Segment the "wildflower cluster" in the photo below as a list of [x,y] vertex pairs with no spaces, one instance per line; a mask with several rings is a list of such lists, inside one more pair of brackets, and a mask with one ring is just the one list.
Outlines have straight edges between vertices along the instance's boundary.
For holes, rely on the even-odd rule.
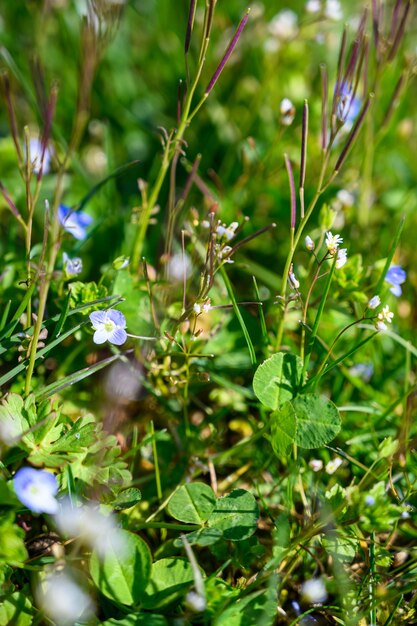
[[339,234],[333,235],[330,231],[326,233],[326,237],[325,244],[327,248],[328,252],[332,257],[336,256],[336,269],[339,269],[345,265],[347,260],[347,248],[339,248],[339,244],[343,243],[343,239]]

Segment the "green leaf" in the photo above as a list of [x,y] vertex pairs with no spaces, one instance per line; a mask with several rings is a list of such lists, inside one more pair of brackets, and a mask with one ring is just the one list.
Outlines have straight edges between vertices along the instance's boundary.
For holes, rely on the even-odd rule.
[[238,541],[249,538],[255,532],[259,515],[259,509],[253,495],[247,491],[242,489],[238,489],[233,491],[228,495],[218,499],[214,510],[207,522],[209,527],[221,530],[225,539],[233,541]]
[[296,414],[291,402],[287,402],[281,409],[272,413],[270,417],[271,435],[270,439],[274,452],[279,456],[285,456],[288,452],[289,447],[294,443],[296,434],[297,424]]
[[341,420],[339,412],[334,403],[324,396],[320,396],[316,394],[306,394],[301,396],[297,396],[292,402],[297,421],[296,443],[299,447],[310,449],[320,447],[330,442],[339,433],[341,426]]
[[151,322],[151,318],[149,296],[144,282],[142,289],[140,284],[136,283],[133,279],[128,269],[118,271],[113,286],[113,292],[125,300],[118,305],[118,308],[125,316],[128,328],[131,333],[143,336],[150,336],[153,332],[153,326]]
[[3,599],[0,605],[0,624],[18,626],[32,626],[34,618],[32,605],[26,594],[20,591],[18,591]]
[[[218,541],[224,536],[221,530],[216,528],[201,528],[186,535],[187,540],[190,545],[197,545],[202,547],[212,545]],[[178,538],[174,541],[174,545],[181,548],[183,547],[183,543],[182,539]]]
[[141,499],[141,493],[139,489],[135,488],[130,488],[124,490],[119,493],[117,497],[112,503],[113,508],[117,511],[127,509],[131,507],[136,505]]
[[25,561],[28,557],[24,542],[25,534],[24,530],[14,523],[15,513],[11,511],[6,514],[3,512],[0,517],[0,562],[5,562],[11,565],[18,565]]
[[275,622],[277,611],[277,585],[270,585],[268,589],[257,591],[248,595],[240,600],[238,599],[228,606],[213,622],[213,626],[272,626]]
[[301,384],[301,375],[303,367],[302,361],[298,356],[288,353],[279,352],[275,354],[260,365],[256,371],[253,382],[254,391],[259,400],[267,407],[272,410],[276,410],[286,402],[293,398]]
[[103,626],[168,626],[168,623],[164,616],[155,614],[145,613],[136,613],[126,616],[122,620],[113,619],[105,620],[107,621],[100,623]]
[[152,567],[152,571],[150,580],[141,599],[143,607],[149,609],[164,607],[175,601],[177,605],[179,600],[194,582],[193,572],[189,561],[183,558],[164,558],[154,563]]
[[187,523],[198,524],[202,524],[208,519],[214,508],[216,500],[215,495],[211,487],[203,483],[197,482],[196,483],[186,484],[181,487],[173,496],[170,501],[167,508],[168,513],[177,520]]
[[105,556],[101,560],[98,554],[94,551],[91,557],[90,570],[93,581],[101,593],[113,600],[129,606],[139,602],[149,580],[151,569],[151,555],[147,544],[138,536],[127,531],[121,531],[116,535],[122,539],[122,546],[111,542],[110,538]]
[[30,428],[30,425],[27,416],[23,416],[24,402],[21,396],[15,393],[9,393],[2,401],[0,407],[0,429],[1,437],[7,444],[11,445],[21,438],[22,434]]

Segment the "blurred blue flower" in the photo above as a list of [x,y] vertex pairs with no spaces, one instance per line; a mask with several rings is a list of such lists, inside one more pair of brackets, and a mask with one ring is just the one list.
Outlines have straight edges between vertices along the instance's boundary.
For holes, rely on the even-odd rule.
[[61,204],[58,209],[58,217],[59,221],[65,230],[74,236],[77,240],[84,240],[87,236],[86,228],[93,222],[93,218],[85,212],[79,211],[75,211],[65,205]]
[[58,490],[58,483],[55,475],[47,471],[35,469],[30,467],[23,467],[17,471],[13,479],[14,490],[19,499],[27,508],[36,513],[45,513],[54,514],[58,512],[58,503],[55,497]]
[[352,126],[360,111],[361,102],[359,97],[354,96],[353,92],[353,88],[346,83],[342,83],[340,91],[338,89],[338,84],[336,84],[335,93],[338,94],[338,99],[336,109],[336,114],[339,121],[343,123],[348,130]]
[[402,293],[402,289],[400,285],[405,282],[406,278],[406,272],[400,265],[394,265],[389,268],[384,280],[393,286],[390,289],[391,293],[397,297],[399,297]]
[[63,265],[65,274],[67,278],[77,275],[81,273],[83,268],[82,259],[78,257],[71,259],[64,251],[63,256]]
[[97,344],[101,344],[107,341],[115,345],[122,345],[127,340],[127,334],[125,330],[126,326],[126,320],[124,316],[121,312],[114,309],[110,309],[107,311],[96,311],[90,314],[90,319],[95,330],[93,341]]

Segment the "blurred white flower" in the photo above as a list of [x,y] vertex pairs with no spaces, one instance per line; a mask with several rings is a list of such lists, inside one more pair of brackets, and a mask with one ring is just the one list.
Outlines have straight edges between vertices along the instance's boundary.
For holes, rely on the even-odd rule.
[[60,531],[65,534],[78,539],[85,545],[97,552],[100,557],[104,557],[110,547],[115,552],[122,553],[125,548],[125,543],[121,532],[115,523],[114,519],[111,515],[105,516],[98,509],[96,505],[90,504],[82,506],[72,506],[69,501],[65,501],[61,506],[59,511],[56,516],[56,522]]
[[[29,142],[30,158],[32,166],[33,172],[37,175],[39,173],[41,168],[42,150],[42,145],[41,141],[37,138],[31,138]],[[51,153],[48,147],[46,147],[43,160],[43,165],[42,170],[43,174],[49,173],[50,169]]]
[[321,604],[325,602],[328,596],[326,589],[325,583],[322,578],[313,578],[303,583],[301,587],[301,596],[304,601],[310,604]]
[[314,242],[310,236],[306,236],[305,239],[305,245],[307,249],[307,250],[312,251],[315,249],[315,244]]
[[300,286],[300,284],[296,277],[294,273],[291,268],[288,277],[288,281],[292,289],[297,290]]
[[327,0],[325,7],[325,14],[327,18],[337,21],[343,19],[343,14],[340,1],[338,0]]
[[186,604],[189,609],[195,613],[199,613],[204,611],[207,605],[206,600],[203,596],[193,591],[192,591],[187,594],[186,599]]
[[350,207],[353,206],[354,202],[354,195],[346,189],[342,189],[337,192],[337,198],[340,202],[342,206]]
[[346,248],[344,249],[338,249],[337,253],[336,268],[337,269],[339,269],[345,265],[347,261],[347,250]]
[[76,621],[89,619],[94,614],[94,607],[91,599],[75,582],[71,577],[64,573],[48,575],[41,585],[38,588],[36,594],[38,602],[48,617],[61,626],[72,626]]
[[296,110],[293,104],[289,98],[285,98],[280,102],[280,107],[281,123],[286,126],[291,125],[295,117]]
[[167,274],[169,279],[175,282],[179,282],[183,281],[184,277],[188,278],[191,273],[192,269],[192,265],[189,257],[185,252],[184,256],[182,253],[176,253],[169,259],[167,269]]
[[381,300],[379,296],[377,295],[373,297],[368,301],[368,308],[371,309],[375,309],[381,304]]
[[238,227],[238,222],[233,222],[228,226],[225,225],[227,224],[221,224],[220,221],[216,229],[216,232],[219,237],[220,238],[225,237],[226,240],[229,241],[235,236],[235,232]]
[[193,306],[193,310],[196,315],[202,314],[201,313],[201,305],[199,303],[195,303]]
[[338,468],[342,465],[343,461],[340,457],[335,457],[335,458],[327,463],[325,469],[326,473],[330,474],[330,475],[336,472]]
[[315,13],[319,12],[321,8],[321,4],[320,0],[308,0],[305,7],[307,12],[311,13]]
[[320,459],[311,459],[309,463],[310,468],[315,472],[316,472],[320,471],[323,467],[323,461]]
[[104,381],[104,387],[105,393],[108,399],[112,403],[122,404],[137,400],[141,389],[144,377],[140,364],[134,361],[117,361],[109,366],[106,370]]
[[282,11],[275,15],[269,23],[268,28],[270,33],[279,39],[285,40],[290,39],[297,35],[298,31],[298,19],[296,13],[288,9]]

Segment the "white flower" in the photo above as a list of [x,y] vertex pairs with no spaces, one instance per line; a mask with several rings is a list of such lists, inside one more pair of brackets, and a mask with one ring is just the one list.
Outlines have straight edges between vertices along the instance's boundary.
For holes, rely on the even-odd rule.
[[291,269],[288,276],[288,281],[292,289],[297,290],[300,286],[300,284],[291,268]]
[[304,601],[310,604],[321,604],[325,602],[328,596],[326,589],[325,583],[322,578],[313,578],[303,583],[301,587],[301,596]]
[[334,256],[339,248],[339,244],[343,242],[343,238],[339,235],[338,234],[334,235],[329,231],[330,232],[326,232],[326,238],[325,243],[328,250],[331,255]]
[[229,241],[235,236],[235,232],[238,227],[238,222],[233,222],[228,226],[225,225],[227,224],[223,224],[219,223],[216,229],[216,232],[219,237],[220,238],[225,237],[227,241]]
[[319,12],[321,8],[321,4],[320,0],[308,0],[305,7],[307,12],[311,13],[315,13]]
[[349,207],[353,206],[354,202],[354,195],[346,189],[342,189],[337,192],[337,198],[343,206]]
[[208,312],[211,308],[211,302],[209,298],[202,306],[202,311],[204,312]]
[[206,608],[207,603],[205,598],[201,595],[191,590],[186,596],[186,604],[189,609],[195,613],[199,613],[203,612]]
[[315,244],[314,242],[310,236],[306,236],[305,239],[305,245],[307,249],[307,250],[312,251],[315,249]]
[[326,2],[325,13],[326,17],[335,21],[343,19],[343,13],[341,7],[340,0],[327,0]]
[[[29,142],[30,159],[31,161],[33,171],[36,175],[39,173],[41,168],[42,148],[42,143],[36,138],[31,138]],[[42,170],[43,174],[49,173],[50,169],[51,153],[48,147],[46,147],[43,160],[43,165]]]
[[120,553],[125,549],[125,543],[121,531],[117,528],[113,516],[109,515],[105,516],[99,510],[97,505],[90,504],[83,506],[73,506],[68,500],[62,504],[60,509],[56,516],[56,522],[58,527],[61,532],[71,537],[76,538],[89,548],[95,550],[100,557],[104,557],[110,548],[113,551]]
[[374,310],[372,309],[376,309],[381,303],[381,300],[378,294],[377,296],[373,296],[368,302],[368,308]]
[[94,611],[92,601],[88,595],[77,585],[71,577],[64,573],[48,575],[41,586],[38,587],[36,595],[41,607],[52,620],[61,626],[72,626],[77,621],[81,620],[83,621],[91,617]]
[[296,110],[292,102],[288,98],[284,98],[280,103],[280,107],[281,123],[286,126],[291,125],[295,117]]
[[326,473],[331,474],[335,473],[337,469],[341,466],[343,462],[341,458],[339,457],[335,457],[335,458],[327,463],[325,469]]
[[199,303],[195,303],[193,306],[194,313],[197,315],[199,315],[201,312],[201,305]]
[[320,459],[311,459],[309,463],[310,468],[315,472],[316,472],[320,471],[323,467],[323,461]]
[[347,249],[338,249],[337,253],[336,268],[337,269],[339,269],[344,266],[347,261]]
[[188,254],[176,253],[169,259],[168,263],[167,272],[169,279],[175,282],[181,281],[189,276],[192,270],[192,265]]
[[391,323],[394,316],[394,315],[390,310],[388,305],[386,305],[378,315],[377,320],[375,326],[378,331],[386,331],[387,327],[386,323]]
[[93,338],[94,343],[99,344],[105,343],[107,341],[116,345],[122,345],[127,340],[127,334],[125,330],[126,326],[126,320],[124,316],[121,312],[114,309],[110,309],[107,311],[94,311],[89,317],[95,331]]
[[274,16],[270,22],[268,28],[271,34],[278,38],[283,40],[290,39],[296,35],[298,31],[297,21],[298,22],[296,13],[290,10],[283,10]]

